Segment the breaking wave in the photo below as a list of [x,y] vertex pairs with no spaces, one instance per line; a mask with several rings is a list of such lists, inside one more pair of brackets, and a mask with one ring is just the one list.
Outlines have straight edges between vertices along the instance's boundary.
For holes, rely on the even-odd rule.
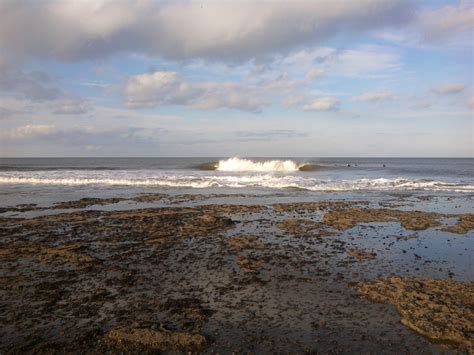
[[342,180],[325,179],[302,175],[249,174],[243,175],[233,175],[219,174],[207,175],[203,172],[199,174],[159,174],[139,170],[135,171],[98,172],[94,171],[62,171],[52,175],[51,171],[45,172],[5,174],[0,175],[0,184],[55,185],[67,185],[71,186],[86,185],[119,186],[179,187],[186,188],[244,188],[301,189],[313,191],[343,191],[376,190],[384,191],[399,190],[450,191],[457,192],[474,192],[474,185],[468,184],[420,179],[395,178],[391,179],[385,178]]
[[217,162],[212,162],[200,165],[199,170],[214,170],[228,172],[286,172],[309,171],[315,170],[320,167],[316,164],[306,163],[298,163],[291,160],[278,160],[256,161],[234,157],[226,160],[221,160]]

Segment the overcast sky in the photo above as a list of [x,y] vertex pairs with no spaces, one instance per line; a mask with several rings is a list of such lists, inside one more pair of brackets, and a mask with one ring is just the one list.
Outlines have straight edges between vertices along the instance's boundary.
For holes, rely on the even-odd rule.
[[474,156],[474,1],[335,0],[278,2],[274,1],[184,1],[86,0],[36,1],[0,0],[0,156],[350,156]]

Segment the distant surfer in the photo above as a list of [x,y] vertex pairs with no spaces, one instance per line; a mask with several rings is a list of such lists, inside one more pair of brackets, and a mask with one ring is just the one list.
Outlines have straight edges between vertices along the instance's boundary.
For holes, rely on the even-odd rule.
[[351,166],[348,162],[347,167],[351,167]]
[[384,169],[386,166],[384,163],[383,165]]

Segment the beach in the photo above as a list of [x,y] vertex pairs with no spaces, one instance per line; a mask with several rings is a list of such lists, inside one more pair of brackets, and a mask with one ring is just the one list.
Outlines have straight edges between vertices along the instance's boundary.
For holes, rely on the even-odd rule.
[[474,1],[342,0],[263,1],[57,0],[26,1],[0,0],[0,354],[474,354]]
[[104,159],[1,160],[0,169],[0,219],[2,283],[1,353],[102,352],[147,353],[185,351],[212,353],[248,352],[333,353],[472,353],[474,349],[473,256],[474,248],[474,188],[472,159],[250,159]]

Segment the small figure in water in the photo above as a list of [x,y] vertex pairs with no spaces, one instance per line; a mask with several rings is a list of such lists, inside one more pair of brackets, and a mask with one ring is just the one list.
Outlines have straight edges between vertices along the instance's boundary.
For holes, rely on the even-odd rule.
[[351,167],[351,165],[349,164],[347,164],[347,167]]
[[386,167],[385,163],[384,165],[383,163],[383,167]]

